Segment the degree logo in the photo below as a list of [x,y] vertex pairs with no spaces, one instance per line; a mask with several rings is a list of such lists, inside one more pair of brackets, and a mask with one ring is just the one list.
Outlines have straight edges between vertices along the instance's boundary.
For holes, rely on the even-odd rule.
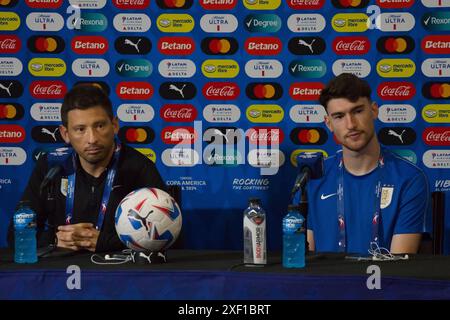
[[116,63],[115,68],[116,72],[121,76],[130,78],[131,77],[145,78],[150,76],[153,70],[151,62],[145,59],[121,59]]
[[0,121],[3,120],[11,121],[14,120],[18,120],[22,119],[24,115],[24,111],[23,106],[17,103],[4,102],[0,102]]
[[140,144],[148,144],[154,140],[155,136],[154,130],[149,127],[145,126],[139,127],[129,126],[125,126],[119,129],[118,137],[122,141],[126,141],[127,143]]
[[251,14],[246,17],[244,21],[244,27],[247,31],[252,32],[274,33],[279,31],[282,25],[281,19],[278,15],[274,14]]
[[422,90],[422,95],[428,99],[450,99],[450,82],[428,82],[423,85]]
[[380,37],[377,41],[377,48],[379,52],[387,54],[407,54],[412,52],[415,47],[415,42],[410,36],[404,35],[402,36],[388,36]]
[[201,44],[201,48],[204,53],[211,55],[231,55],[235,53],[238,49],[238,43],[236,39],[229,37],[207,37],[202,40]]
[[65,48],[65,44],[64,40],[60,37],[55,35],[49,35],[47,36],[32,36],[27,40],[27,46],[30,51],[34,53],[55,54],[63,52]]
[[264,82],[261,83],[257,82],[253,82],[248,84],[246,88],[246,94],[250,99],[257,100],[277,100],[281,98],[283,94],[283,90],[281,85],[277,83],[273,82],[264,83]]

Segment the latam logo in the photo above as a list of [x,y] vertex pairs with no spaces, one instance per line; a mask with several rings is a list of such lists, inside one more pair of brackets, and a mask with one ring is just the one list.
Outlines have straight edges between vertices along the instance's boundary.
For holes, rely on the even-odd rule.
[[377,48],[379,52],[387,54],[404,54],[411,53],[415,47],[415,43],[412,37],[405,35],[400,36],[395,37],[389,36],[380,37],[377,41]]
[[27,46],[30,51],[34,53],[55,54],[63,52],[65,48],[65,44],[64,40],[60,37],[55,35],[50,35],[46,36],[33,36],[29,37],[27,42]]
[[422,136],[423,140],[427,145],[434,146],[450,146],[450,128],[446,127],[428,127],[423,131]]
[[228,104],[209,104],[204,107],[203,112],[203,116],[205,120],[211,123],[232,123],[236,122],[240,119],[241,113],[240,109],[236,105]]
[[146,100],[150,99],[153,95],[154,91],[152,85],[147,82],[120,82],[116,87],[116,93],[118,97],[124,100]]
[[17,103],[4,102],[0,102],[0,120],[9,120],[9,121],[22,119],[24,115],[24,110],[23,106]]
[[204,32],[211,33],[231,33],[237,30],[238,24],[238,20],[234,15],[230,14],[224,14],[220,15],[216,14],[204,14],[200,20],[200,24],[201,28]]
[[125,10],[134,9],[142,10],[148,7],[150,3],[150,0],[112,0],[113,3],[117,8]]
[[162,129],[161,134],[161,140],[166,144],[192,144],[198,139],[198,135],[194,128],[186,126],[180,127],[170,126]]
[[161,156],[161,159],[165,166],[172,167],[192,167],[198,164],[200,160],[199,155],[197,151],[191,148],[175,147],[164,150]]
[[17,147],[0,147],[0,165],[21,165],[25,162],[27,158],[25,150],[21,148]]
[[62,99],[66,93],[67,89],[66,84],[62,81],[52,80],[50,81],[33,81],[30,85],[29,90],[32,96],[37,99]]
[[134,78],[134,77],[143,78],[148,77],[152,74],[153,68],[151,62],[145,59],[121,59],[116,63],[115,67],[116,73],[123,77]]
[[251,99],[258,100],[277,100],[281,98],[283,94],[283,90],[281,85],[277,83],[273,82],[265,83],[254,82],[248,84],[246,88],[246,92],[247,96]]
[[320,82],[297,82],[299,83],[294,83],[290,85],[289,93],[292,99],[297,100],[309,101],[310,100],[318,100],[322,90],[324,88],[324,84]]
[[244,27],[247,31],[251,32],[266,33],[273,33],[277,32],[281,29],[282,23],[281,19],[278,15],[274,14],[252,14],[247,16],[244,20]]
[[34,8],[50,9],[54,9],[58,8],[62,5],[63,1],[64,0],[26,0],[25,2],[29,7]]
[[379,113],[378,118],[381,122],[386,123],[409,123],[415,120],[416,116],[416,111],[414,107],[410,105],[404,104],[384,104],[379,109]]
[[203,75],[208,78],[235,78],[239,73],[239,64],[234,60],[228,59],[220,60],[212,59],[208,59],[203,62],[201,68]]
[[36,126],[32,128],[31,134],[34,141],[41,143],[64,143],[64,141],[61,136],[58,125],[47,125],[43,126]]
[[21,48],[21,39],[14,35],[0,35],[0,53],[2,54],[17,53]]
[[247,118],[250,122],[257,123],[278,123],[282,121],[284,117],[284,110],[278,105],[272,104],[274,105],[266,104],[268,105],[255,104],[249,106],[246,111]]
[[365,78],[370,74],[371,70],[371,66],[367,60],[363,59],[337,59],[333,64],[332,68],[333,74],[337,76],[343,73],[350,73],[355,75],[360,78]]
[[413,29],[415,25],[415,19],[413,15],[409,13],[393,12],[388,13],[383,13],[377,16],[375,22],[377,28],[383,32],[405,32],[409,31]]
[[416,91],[414,84],[410,82],[383,82],[378,86],[377,90],[378,96],[385,100],[408,100],[412,99],[415,95]]
[[333,16],[331,23],[333,29],[337,32],[350,32],[354,33],[358,32],[363,32],[367,31],[370,25],[369,18],[366,14],[362,13],[340,13]]
[[24,141],[26,136],[26,134],[24,128],[18,125],[0,125],[0,143],[20,143]]
[[194,98],[197,92],[195,85],[189,82],[165,82],[160,85],[159,91],[159,95],[165,99],[174,100],[189,100]]
[[377,64],[376,69],[379,76],[386,78],[408,78],[414,75],[416,68],[414,61],[410,59],[381,59]]
[[23,70],[23,66],[21,61],[19,59],[10,57],[0,57],[0,76],[17,76],[21,74]]
[[120,120],[124,122],[150,122],[154,117],[154,110],[151,105],[145,104],[121,104],[117,110],[117,114]]
[[158,51],[164,55],[190,55],[194,53],[195,49],[195,44],[194,40],[190,37],[161,37],[158,42]]
[[333,0],[331,1],[334,7],[341,9],[349,9],[364,8],[368,6],[369,0]]
[[147,54],[151,51],[152,45],[149,39],[145,37],[139,36],[121,36],[116,39],[114,44],[116,51],[122,54],[128,54],[143,55]]
[[166,78],[190,78],[195,75],[196,71],[196,67],[193,61],[189,59],[165,59],[161,60],[158,66],[158,70],[160,75]]
[[428,82],[423,85],[422,90],[422,95],[428,99],[450,99],[450,82]]
[[166,9],[182,10],[191,8],[193,4],[193,0],[173,0],[169,1],[165,0],[156,0],[156,2],[159,8]]
[[11,8],[16,6],[19,0],[4,0],[0,2],[0,7],[7,8]]
[[283,66],[280,61],[274,60],[268,59],[270,60],[249,60],[245,65],[245,69],[246,75],[252,78],[276,78],[280,77],[283,72]]
[[229,37],[222,37],[218,38],[212,37],[207,37],[202,40],[201,45],[202,51],[207,54],[214,55],[230,55],[235,53],[238,49],[238,43],[236,39]]
[[[426,167],[433,169],[446,169],[450,168],[450,150],[427,150],[423,155],[422,160]],[[1,150],[0,152],[0,158],[1,156]],[[1,157],[0,160],[1,162]]]
[[57,13],[37,12],[32,13],[28,14],[26,20],[26,24],[29,29],[33,31],[50,31],[48,32],[60,31],[64,26],[64,20],[61,15]]
[[2,11],[4,12],[0,12],[0,31],[14,31],[18,29],[21,23],[20,17],[15,13],[13,12],[6,12]]
[[234,8],[237,4],[238,0],[200,0],[200,5],[206,10],[230,10]]
[[377,0],[376,2],[379,7],[389,9],[402,9],[409,8],[414,4],[414,0]]
[[295,10],[305,10],[318,9],[322,8],[325,2],[325,0],[288,0],[287,2],[289,7]]
[[247,39],[244,45],[246,52],[251,55],[278,55],[282,50],[282,44],[280,39],[275,37],[252,37]]
[[279,145],[283,142],[284,138],[284,133],[281,128],[275,127],[252,127],[246,131],[246,136],[250,144],[255,145],[262,146],[275,145]]
[[422,4],[426,7],[431,8],[433,8],[450,7],[450,0],[421,0]]
[[108,43],[107,39],[101,36],[76,36],[72,38],[71,45],[72,51],[78,54],[100,55],[106,53],[108,49]]
[[118,136],[120,140],[128,143],[137,144],[148,144],[154,141],[155,135],[154,131],[150,127],[144,126],[134,127],[136,126],[124,126],[119,129]]
[[288,44],[288,48],[291,53],[298,55],[317,55],[321,54],[325,51],[326,47],[325,41],[319,37],[295,37],[291,38]]
[[433,12],[427,13],[422,16],[422,25],[426,30],[431,31],[450,31],[450,11],[437,11]]
[[450,52],[450,36],[448,35],[428,35],[423,38],[421,43],[421,47],[424,52],[430,54],[449,54]]
[[236,83],[230,82],[209,82],[204,85],[202,90],[204,97],[209,100],[232,100],[237,99],[240,93],[239,87]]
[[422,63],[421,68],[423,74],[428,77],[450,77],[450,59],[448,58],[436,58],[434,59],[427,59]]
[[322,105],[315,104],[303,105],[294,105],[290,110],[289,114],[292,121],[296,123],[320,123],[324,122],[325,117],[327,113],[325,109]]
[[324,30],[326,25],[325,19],[322,15],[318,14],[294,14],[289,17],[287,23],[289,30],[295,33],[318,33]]
[[281,0],[244,0],[242,1],[245,7],[250,10],[273,10],[277,9],[280,5],[281,4]]
[[38,77],[59,77],[64,75],[67,69],[65,63],[62,59],[56,58],[34,58],[29,61],[28,65],[28,69],[31,74]]
[[406,127],[386,127],[379,130],[378,135],[379,140],[382,144],[387,145],[410,145],[414,143],[416,139],[416,132],[412,128]]
[[36,103],[31,106],[30,113],[33,119],[37,121],[42,121],[61,122],[61,103]]
[[266,149],[258,148],[249,151],[247,158],[248,162],[252,167],[261,168],[278,168],[284,165],[285,159],[285,155],[281,150],[277,149]]
[[109,74],[110,68],[109,63],[104,59],[82,59],[80,58],[73,61],[72,66],[72,71],[76,76],[81,77],[104,77]]
[[243,133],[244,133],[242,129],[238,129],[234,127],[208,127],[204,132],[203,136],[203,140],[209,144],[218,145],[234,145],[243,139]]
[[327,66],[326,66],[325,62],[319,59],[312,59],[310,60],[293,60],[289,65],[289,73],[293,76],[299,78],[320,78],[324,76],[327,70]]
[[106,3],[107,0],[69,0],[69,2],[72,6],[76,6],[80,8],[81,9],[87,9],[91,10],[98,9],[103,9],[101,8],[105,7]]
[[23,87],[21,83],[19,81],[15,80],[0,80],[0,98],[17,98],[21,96],[23,92]]
[[368,53],[370,49],[370,42],[368,38],[363,36],[347,36],[343,37],[336,37],[333,41],[332,46],[335,53],[339,55],[362,55]]
[[114,16],[113,23],[115,29],[120,32],[132,32],[141,33],[146,32],[150,29],[151,25],[151,20],[147,15],[134,13],[135,14],[118,14]]
[[189,104],[165,104],[160,110],[160,116],[164,121],[171,122],[191,122],[196,119],[198,114],[197,109],[193,105]]
[[84,84],[96,86],[100,88],[108,95],[110,94],[110,88],[108,84],[106,82],[102,81],[78,81],[73,85],[75,86],[80,84]]
[[422,110],[422,116],[425,121],[429,123],[450,123],[450,104],[430,104],[425,106]]
[[187,33],[192,31],[195,25],[195,20],[191,15],[185,14],[161,14],[157,19],[157,25],[158,29],[162,32],[169,33]]
[[317,127],[297,127],[292,130],[290,134],[290,138],[293,143],[297,145],[322,145],[328,140],[328,135],[324,128]]

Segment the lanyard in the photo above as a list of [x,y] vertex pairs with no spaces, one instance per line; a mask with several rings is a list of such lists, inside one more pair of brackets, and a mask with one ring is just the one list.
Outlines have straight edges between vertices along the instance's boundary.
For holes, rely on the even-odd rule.
[[[112,166],[108,170],[106,183],[102,197],[102,200],[97,220],[96,229],[101,230],[103,223],[106,211],[108,201],[111,193],[113,181],[116,173],[117,169],[118,160],[121,148],[120,142],[116,141],[116,146],[113,157],[114,157]],[[68,187],[66,201],[66,224],[70,224],[73,216],[74,198],[75,189],[76,173],[76,154],[74,151],[72,158],[73,166],[74,170],[73,174],[68,176]]]
[[[339,169],[339,173],[337,191],[337,207],[338,211],[337,213],[338,231],[339,229],[338,238],[339,236],[338,242],[339,252],[346,252],[346,229],[344,209],[345,209],[344,200],[344,166],[342,157],[341,155],[338,167]],[[382,177],[382,173],[384,166],[384,156],[380,153],[377,166],[378,170],[378,180],[375,186],[374,190],[375,194],[374,213],[372,219],[372,242],[376,242],[378,245],[379,237],[379,231],[381,215],[381,199],[382,187],[381,183]]]

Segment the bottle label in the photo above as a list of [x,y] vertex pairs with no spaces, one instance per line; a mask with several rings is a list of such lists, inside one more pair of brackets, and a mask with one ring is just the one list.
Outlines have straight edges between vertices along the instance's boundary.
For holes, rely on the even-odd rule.
[[305,232],[303,225],[304,221],[304,219],[298,218],[285,218],[287,219],[283,219],[283,233],[286,234],[302,233]]
[[266,225],[264,217],[258,222],[260,223],[255,223],[254,218],[249,218],[248,216],[244,216],[244,263],[264,264],[267,262],[266,251]]
[[14,224],[15,230],[20,230],[31,229],[36,227],[36,214],[30,210],[31,211],[26,210],[28,211],[23,211],[19,212],[14,215]]

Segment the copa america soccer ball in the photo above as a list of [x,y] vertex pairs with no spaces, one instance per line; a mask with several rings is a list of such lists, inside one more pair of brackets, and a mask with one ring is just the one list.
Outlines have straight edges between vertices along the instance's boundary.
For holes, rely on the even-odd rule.
[[156,188],[141,188],[130,193],[121,201],[116,210],[115,215],[115,225],[117,233],[121,241],[129,248],[136,251],[149,251],[156,252],[163,251],[170,247],[176,240],[180,232],[182,224],[182,218],[180,209],[178,205],[170,195],[164,191]]

